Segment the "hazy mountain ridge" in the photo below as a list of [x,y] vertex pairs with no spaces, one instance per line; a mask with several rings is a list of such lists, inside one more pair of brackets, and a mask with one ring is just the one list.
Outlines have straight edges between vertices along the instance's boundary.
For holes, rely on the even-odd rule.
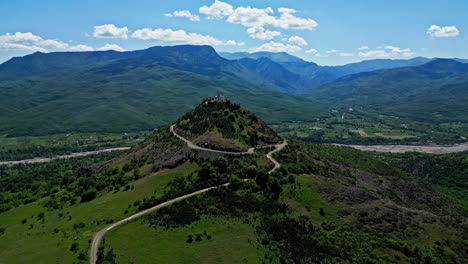
[[2,125],[1,130],[9,133],[26,135],[76,131],[113,131],[146,130],[167,124],[202,99],[217,92],[225,93],[228,98],[238,99],[269,122],[276,122],[295,118],[303,113],[321,113],[320,107],[304,99],[289,96],[255,85],[256,75],[236,61],[230,61],[219,57],[210,46],[176,46],[174,47],[155,47],[147,50],[140,56],[107,61],[82,67],[47,73],[17,80],[0,83],[0,95],[1,109],[0,118]]

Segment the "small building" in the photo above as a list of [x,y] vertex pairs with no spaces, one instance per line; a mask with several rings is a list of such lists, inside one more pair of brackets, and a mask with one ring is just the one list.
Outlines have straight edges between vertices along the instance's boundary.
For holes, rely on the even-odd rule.
[[221,102],[225,100],[225,99],[224,95],[223,95],[219,93],[218,94],[214,96],[214,101],[217,102]]

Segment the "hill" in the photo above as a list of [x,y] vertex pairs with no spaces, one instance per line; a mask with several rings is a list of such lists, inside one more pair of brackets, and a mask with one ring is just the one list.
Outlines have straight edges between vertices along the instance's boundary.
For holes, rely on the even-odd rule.
[[279,143],[282,141],[276,133],[261,120],[251,113],[245,110],[241,109],[239,105],[233,104],[229,100],[217,101],[210,99],[206,99],[194,109],[177,120],[176,124],[176,128],[177,133],[194,142],[198,145],[212,149],[231,151],[247,151],[248,148],[265,146]]
[[357,106],[378,109],[387,114],[412,117],[416,120],[434,120],[434,113],[443,112],[445,121],[465,120],[459,113],[467,111],[464,103],[466,99],[466,84],[468,69],[468,64],[461,63],[451,59],[437,59],[422,65],[414,67],[405,67],[394,69],[388,69],[350,75],[319,87],[316,91],[309,93],[310,98],[331,102],[339,102],[351,106]]
[[[284,150],[274,156],[283,166],[276,172],[268,175],[262,152],[246,156],[233,156],[204,158],[194,155],[174,167],[158,167],[163,159],[174,157],[169,154],[174,148],[182,149],[185,145],[174,136],[163,136],[168,130],[163,128],[146,140],[141,146],[157,146],[151,154],[127,159],[139,152],[140,146],[116,158],[106,157],[111,161],[119,161],[101,171],[89,170],[89,165],[99,160],[75,161],[64,161],[37,167],[29,165],[0,169],[3,201],[28,193],[28,199],[13,200],[20,203],[0,214],[0,245],[3,259],[9,263],[50,263],[57,259],[68,262],[88,263],[88,251],[93,234],[111,224],[150,207],[206,187],[231,182],[230,187],[221,187],[176,203],[112,229],[107,235],[97,257],[108,261],[148,263],[158,262],[177,263],[193,260],[207,263],[220,261],[231,262],[247,261],[257,263],[268,260],[280,260],[285,263],[313,262],[318,263],[341,262],[378,263],[462,263],[466,261],[464,237],[466,236],[463,220],[467,216],[466,197],[461,189],[451,189],[453,184],[463,183],[464,163],[441,156],[434,162],[414,161],[413,157],[380,156],[348,148],[292,141]],[[414,163],[432,173],[428,181],[420,170],[411,170]],[[400,166],[414,175],[406,173],[395,166],[395,158]],[[109,160],[101,160],[100,164],[109,164]]]
[[22,57],[16,57],[11,59],[4,63],[0,64],[0,81],[14,80],[26,77],[77,68],[93,64],[105,62],[118,59],[129,58],[133,58],[142,55],[146,51],[119,52],[110,50],[110,51],[77,52],[63,52],[45,53],[37,52],[33,54]]
[[[163,126],[176,120],[180,115],[189,110],[200,101],[208,96],[221,92],[229,98],[240,102],[270,123],[298,119],[311,119],[321,115],[323,107],[318,104],[302,98],[286,95],[258,85],[259,77],[237,62],[221,58],[210,46],[175,46],[173,47],[156,47],[143,51],[140,56],[111,60],[95,64],[9,81],[0,82],[0,133],[12,135],[37,135],[55,133],[94,131],[99,132],[124,132],[140,130],[148,130]],[[52,53],[37,55],[45,60],[56,55]],[[62,62],[68,56],[78,56],[74,53],[62,53]]]
[[[268,172],[273,166],[266,154],[281,139],[255,115],[226,100],[205,99],[202,103],[175,121],[176,135],[167,127],[158,130],[129,151],[79,159],[56,161],[48,164],[0,166],[0,247],[3,260],[9,263],[53,263],[58,259],[62,262],[88,263],[90,243],[99,230],[108,230],[97,253],[98,262],[179,263],[194,260],[205,263],[222,261],[235,262],[329,263],[334,262],[383,263],[466,263],[465,244],[466,230],[463,220],[468,215],[463,176],[466,160],[465,154],[421,157],[370,153],[342,147],[293,141],[272,156],[281,166],[277,170]],[[237,155],[211,150],[192,148],[178,137],[179,133],[191,141],[209,148],[237,144],[242,147],[256,147],[255,151]],[[108,227],[112,224],[160,204],[168,205],[124,224]],[[188,194],[194,194],[173,204],[168,203]]]

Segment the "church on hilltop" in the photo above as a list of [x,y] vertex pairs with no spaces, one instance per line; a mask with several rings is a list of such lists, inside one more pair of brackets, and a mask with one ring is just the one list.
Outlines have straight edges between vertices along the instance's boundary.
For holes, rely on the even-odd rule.
[[221,102],[225,100],[225,99],[224,95],[223,95],[219,93],[218,94],[214,96],[214,101],[217,102]]

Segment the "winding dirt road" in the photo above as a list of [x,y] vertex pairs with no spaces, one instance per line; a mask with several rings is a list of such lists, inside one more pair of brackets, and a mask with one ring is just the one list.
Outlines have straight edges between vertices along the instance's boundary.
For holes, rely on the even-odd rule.
[[192,149],[199,150],[207,151],[211,152],[227,154],[233,155],[237,155],[250,154],[254,153],[255,148],[251,148],[247,150],[249,151],[243,152],[234,152],[215,150],[207,148],[201,147],[195,144],[183,137],[177,134],[174,130],[175,125],[171,125],[170,129],[171,133],[177,137],[185,142],[186,142],[187,146]]
[[[212,189],[217,188],[223,186],[228,186],[229,182],[225,184],[211,187],[207,188],[185,195],[178,197],[155,206],[145,210],[123,219],[108,226],[96,233],[91,244],[90,255],[90,264],[96,264],[97,260],[97,256],[99,245],[102,239],[107,232],[113,228],[116,227],[141,216],[177,202],[199,194],[204,193]],[[219,153],[239,155],[244,154],[253,154],[256,148],[252,148],[245,152],[230,152],[214,150],[197,146],[190,141],[181,136],[174,132],[174,125],[170,126],[170,131],[177,137],[185,142],[189,148],[197,150],[201,150]],[[280,168],[280,164],[271,156],[275,153],[282,150],[287,144],[286,139],[284,142],[279,144],[275,145],[275,149],[267,153],[267,157],[275,166],[268,172],[271,173],[279,168]]]
[[100,242],[104,236],[106,232],[107,232],[113,228],[123,224],[134,219],[151,212],[174,203],[205,192],[209,191],[209,190],[223,186],[227,186],[230,184],[228,183],[225,184],[207,188],[188,194],[181,196],[171,200],[167,201],[155,206],[145,210],[123,219],[108,226],[96,233],[94,237],[91,245],[90,254],[90,264],[96,264],[97,260],[97,255]]
[[64,155],[57,156],[49,158],[40,157],[31,159],[20,160],[14,161],[0,161],[0,166],[3,165],[7,165],[9,166],[19,164],[44,163],[49,162],[60,159],[66,159],[78,157],[82,157],[101,153],[115,151],[123,150],[127,150],[131,148],[129,147],[118,147],[116,148],[112,148],[93,151],[81,152]]

